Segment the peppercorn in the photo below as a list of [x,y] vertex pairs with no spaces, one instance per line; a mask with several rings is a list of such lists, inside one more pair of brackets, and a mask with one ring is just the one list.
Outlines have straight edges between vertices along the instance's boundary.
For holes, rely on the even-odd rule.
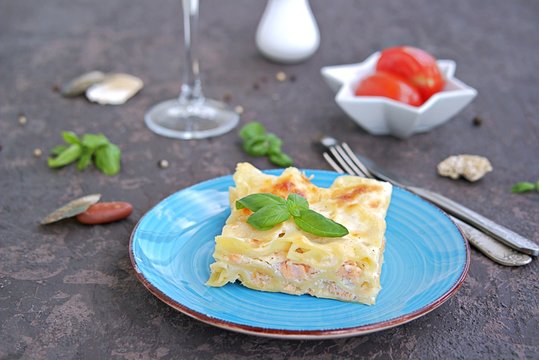
[[163,169],[168,168],[170,164],[169,163],[166,159],[163,159],[158,162],[158,166]]

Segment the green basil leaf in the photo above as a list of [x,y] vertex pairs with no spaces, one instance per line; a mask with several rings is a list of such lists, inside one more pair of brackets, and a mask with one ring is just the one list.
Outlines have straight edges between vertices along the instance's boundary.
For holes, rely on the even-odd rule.
[[281,148],[282,144],[282,140],[275,135],[271,133],[267,135],[268,148],[268,152],[270,155],[273,154],[277,154],[282,153]]
[[287,201],[290,202],[294,203],[296,205],[300,208],[305,209],[305,210],[309,208],[309,205],[307,200],[302,196],[301,195],[292,193],[288,195]]
[[535,189],[538,193],[539,191],[539,180],[538,180],[535,185]]
[[92,157],[94,150],[87,147],[83,147],[82,153],[77,163],[77,170],[82,171],[84,170],[90,165]]
[[242,198],[236,201],[236,209],[240,209],[247,208],[252,211],[255,212],[262,208],[266,206],[275,205],[283,205],[287,202],[282,198],[273,194],[269,193],[260,193],[258,194],[252,194]]
[[56,156],[63,152],[67,149],[67,146],[63,145],[58,145],[51,149],[50,152],[51,154]]
[[300,210],[300,217],[294,217],[294,220],[297,226],[304,231],[322,237],[341,237],[346,235],[350,232],[344,226],[312,210]]
[[536,186],[535,184],[528,182],[519,182],[512,187],[511,190],[514,193],[521,193],[530,191],[535,190]]
[[267,141],[265,136],[255,136],[245,140],[243,146],[245,152],[252,156],[258,157],[266,155],[268,151],[269,145],[268,141]]
[[290,218],[290,214],[287,209],[286,205],[278,204],[280,205],[272,205],[266,206],[260,209],[253,214],[247,219],[247,223],[259,230],[268,230],[274,227],[274,226],[287,220]]
[[287,155],[286,154],[281,152],[281,153],[270,154],[269,157],[270,162],[278,166],[285,167],[291,166],[293,164],[293,160]]
[[82,150],[81,146],[78,144],[73,144],[68,147],[55,158],[48,158],[48,166],[52,168],[61,167],[69,164],[78,159],[81,154]]
[[261,123],[257,122],[251,122],[241,127],[243,128],[239,131],[239,135],[244,141],[250,138],[257,136],[264,136],[266,135],[266,131],[264,127]]
[[286,204],[292,216],[297,217],[301,215],[300,211],[302,210],[306,210],[310,207],[306,199],[300,195],[296,194],[289,194],[288,198],[287,199]]
[[95,152],[95,164],[99,170],[101,170],[105,174],[110,176],[115,175],[120,171],[121,151],[115,144],[110,143],[106,145],[99,147]]
[[62,133],[62,137],[66,143],[71,144],[81,144],[81,142],[79,138],[74,132],[68,131],[63,131]]
[[109,143],[109,140],[102,134],[93,134],[87,133],[89,134],[84,134],[82,137],[82,145],[87,147],[91,149],[96,149],[101,146],[105,145]]

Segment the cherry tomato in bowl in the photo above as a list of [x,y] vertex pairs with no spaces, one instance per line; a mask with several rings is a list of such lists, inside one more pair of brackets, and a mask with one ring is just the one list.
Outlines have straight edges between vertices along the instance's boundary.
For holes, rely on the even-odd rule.
[[418,90],[412,85],[406,81],[392,74],[384,72],[377,72],[362,79],[358,84],[355,90],[355,96],[378,96],[390,98],[413,106],[420,106],[422,103],[422,99]]
[[406,80],[416,87],[421,95],[423,102],[427,100],[434,94],[442,90],[445,84],[444,79],[437,65],[435,58],[425,51],[414,47],[407,46],[384,49],[381,53],[377,63],[376,70],[390,73],[398,76]]

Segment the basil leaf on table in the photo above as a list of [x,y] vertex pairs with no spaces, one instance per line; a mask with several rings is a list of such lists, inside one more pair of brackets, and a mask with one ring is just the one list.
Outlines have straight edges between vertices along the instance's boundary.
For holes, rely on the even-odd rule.
[[62,137],[66,143],[71,144],[81,144],[81,142],[79,138],[74,132],[68,131],[63,131],[62,133]]
[[266,206],[260,209],[253,214],[247,219],[247,223],[259,230],[268,230],[274,227],[274,226],[287,220],[290,218],[290,214],[286,206],[287,205],[278,204]]
[[312,210],[300,210],[300,217],[294,217],[294,220],[297,226],[304,231],[322,237],[343,237],[349,233],[346,227]]
[[247,208],[252,211],[255,212],[263,207],[273,205],[285,205],[286,201],[282,198],[273,194],[269,193],[258,193],[249,195],[241,199],[236,201],[236,209],[240,209]]
[[240,130],[239,134],[240,136],[244,141],[250,138],[255,137],[264,136],[266,135],[266,131],[262,124],[261,124],[257,122],[252,122],[247,124]]
[[69,164],[75,161],[80,156],[82,151],[82,147],[78,144],[73,144],[68,147],[55,158],[48,158],[48,166],[52,168],[61,167]]
[[293,164],[293,160],[286,154],[281,152],[282,153],[278,153],[270,154],[269,158],[270,162],[278,166],[285,167],[291,166]]
[[63,145],[58,145],[51,149],[50,152],[51,154],[56,156],[58,155],[67,149],[67,146]]
[[285,167],[291,166],[293,164],[293,160],[286,154],[282,150],[282,140],[273,133],[267,133],[263,125],[258,122],[252,122],[243,126],[243,128],[238,132],[243,141],[243,150],[248,154],[255,157],[268,156],[270,162],[278,166]]
[[109,143],[107,145],[99,147],[95,152],[95,164],[97,168],[107,175],[111,176],[117,174],[120,170],[121,151],[115,144]]
[[276,134],[271,134],[271,133],[267,135],[268,149],[268,153],[271,154],[277,154],[282,152],[281,148],[282,144],[282,140],[275,135]]
[[259,157],[264,156],[268,153],[269,144],[265,136],[257,136],[246,139],[244,142],[243,148],[245,152],[252,156]]
[[89,134],[84,134],[82,137],[82,145],[94,150],[101,146],[108,144],[109,144],[109,140],[102,134],[93,134],[87,133]]
[[71,163],[77,160],[77,169],[81,171],[87,168],[93,161],[95,165],[99,170],[107,175],[114,175],[118,173],[120,169],[121,152],[117,145],[111,143],[105,135],[101,133],[97,134],[86,133],[79,137],[73,132],[64,130],[61,134],[66,144],[57,146],[50,150],[51,154],[57,156],[48,159],[48,166],[52,168],[60,167]]
[[92,156],[94,152],[94,150],[87,147],[83,147],[82,153],[78,160],[77,165],[77,170],[82,171],[86,169],[91,163]]
[[535,184],[528,182],[518,182],[520,183],[516,183],[511,189],[511,192],[516,193],[521,193],[536,190],[536,184]]

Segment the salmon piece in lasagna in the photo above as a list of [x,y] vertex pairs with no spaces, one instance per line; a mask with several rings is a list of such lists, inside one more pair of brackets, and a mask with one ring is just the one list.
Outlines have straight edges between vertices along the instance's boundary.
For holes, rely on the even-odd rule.
[[[220,235],[215,238],[214,262],[211,266],[211,274],[207,284],[216,287],[237,281],[250,289],[299,295],[308,294],[313,296],[367,304],[374,304],[380,289],[380,276],[382,267],[386,225],[385,218],[391,197],[392,187],[389,183],[353,176],[339,176],[328,189],[317,187],[297,168],[287,168],[280,176],[266,175],[248,163],[239,163],[234,176],[235,187],[230,188],[231,213]],[[290,194],[299,194],[307,200],[311,209],[346,227],[350,233],[340,238],[321,237],[302,231],[291,218],[267,230],[258,230],[247,223],[247,219],[252,213],[248,208],[236,209],[236,201],[250,194],[269,193],[285,198]]]

